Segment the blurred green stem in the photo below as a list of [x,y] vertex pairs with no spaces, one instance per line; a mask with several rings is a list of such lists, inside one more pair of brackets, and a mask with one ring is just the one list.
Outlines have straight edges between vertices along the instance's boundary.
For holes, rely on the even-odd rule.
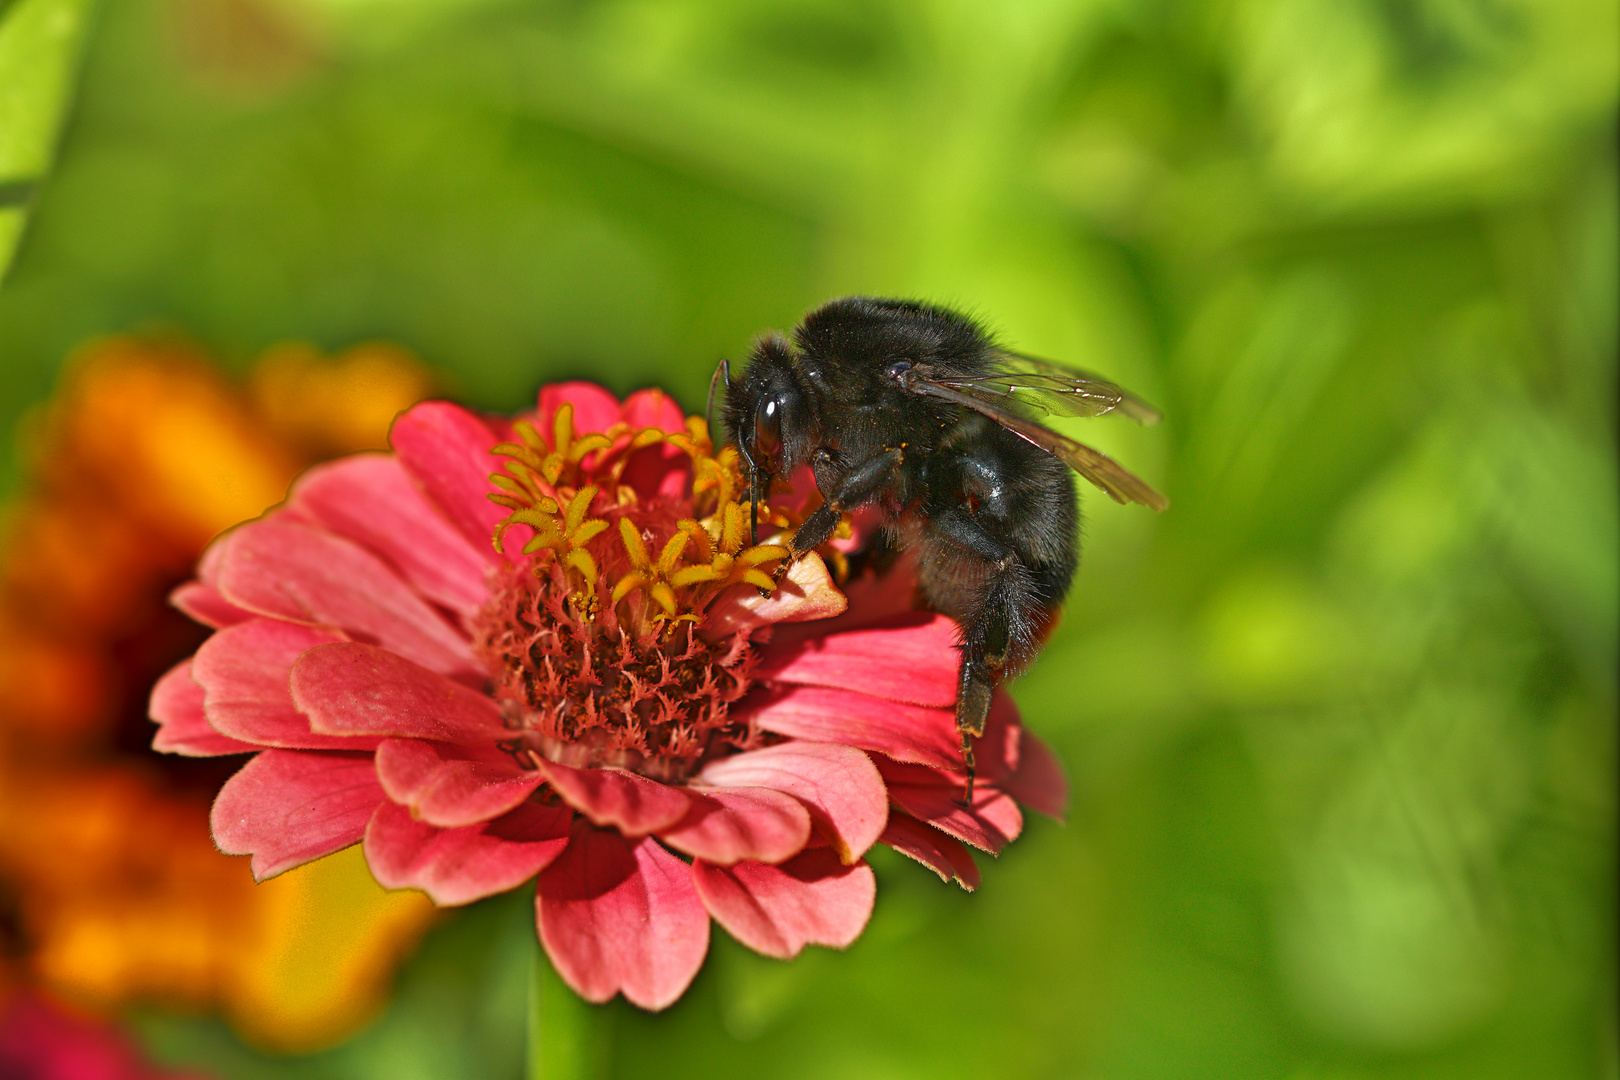
[[543,1022],[543,1007],[545,996],[544,979],[549,963],[540,942],[536,937],[532,956],[527,1027],[526,1080],[544,1080],[545,1075],[542,1051]]
[[583,1080],[600,1074],[599,1026],[595,1009],[585,1003],[557,976],[543,948],[536,938],[531,972],[527,1029],[527,1080]]

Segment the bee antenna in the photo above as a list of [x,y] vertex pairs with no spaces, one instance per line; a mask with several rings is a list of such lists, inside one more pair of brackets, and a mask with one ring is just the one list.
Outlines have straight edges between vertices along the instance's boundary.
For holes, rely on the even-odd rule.
[[758,507],[761,491],[761,469],[757,464],[745,445],[740,440],[737,445],[741,459],[747,469],[750,495],[750,546],[757,545]]
[[758,514],[758,508],[761,492],[760,471],[757,467],[750,470],[750,546],[756,546],[758,542],[757,536]]
[[706,404],[705,417],[711,441],[717,444],[721,441],[717,437],[715,427],[715,407],[718,389],[723,385],[729,395],[731,384],[728,359],[722,358],[711,376]]

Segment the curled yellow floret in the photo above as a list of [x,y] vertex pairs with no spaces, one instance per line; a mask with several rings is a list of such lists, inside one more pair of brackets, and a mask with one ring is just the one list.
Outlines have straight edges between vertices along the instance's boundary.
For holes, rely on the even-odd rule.
[[[577,575],[577,590],[571,599],[577,609],[594,611],[601,601],[616,607],[636,592],[645,595],[654,620],[698,621],[709,600],[720,591],[744,583],[768,593],[776,588],[776,572],[790,552],[782,543],[749,544],[751,504],[736,497],[746,489],[735,447],[715,448],[702,418],[690,418],[681,433],[617,423],[604,432],[576,433],[572,404],[558,407],[549,444],[531,422],[519,421],[513,427],[519,441],[498,444],[493,452],[507,460],[491,480],[498,490],[487,497],[510,511],[495,527],[492,543],[505,554],[508,530],[522,524],[532,531],[519,554],[543,558],[549,550],[555,562]],[[642,515],[627,512],[645,496],[620,482],[631,455],[659,443],[677,448],[691,459],[690,505],[704,516],[679,518],[673,529],[656,536]],[[777,529],[793,525],[792,515],[761,503],[758,520]]]

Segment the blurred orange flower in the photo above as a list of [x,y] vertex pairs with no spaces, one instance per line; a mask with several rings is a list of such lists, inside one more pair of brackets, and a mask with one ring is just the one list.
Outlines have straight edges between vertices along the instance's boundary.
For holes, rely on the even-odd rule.
[[300,345],[279,346],[260,358],[244,388],[228,381],[201,351],[176,341],[117,338],[90,345],[70,363],[56,397],[25,423],[26,479],[22,493],[6,511],[0,551],[0,945],[8,978],[36,981],[87,1004],[108,1008],[136,999],[223,1010],[250,1039],[279,1049],[307,1049],[341,1038],[375,1012],[397,961],[413,948],[432,916],[432,904],[415,892],[386,893],[375,885],[357,851],[345,852],[255,887],[245,861],[220,856],[207,829],[211,796],[238,761],[156,755],[145,707],[152,682],[207,634],[164,600],[214,534],[277,503],[302,467],[337,454],[385,445],[389,421],[431,389],[425,369],[397,348],[365,344],[332,358]]

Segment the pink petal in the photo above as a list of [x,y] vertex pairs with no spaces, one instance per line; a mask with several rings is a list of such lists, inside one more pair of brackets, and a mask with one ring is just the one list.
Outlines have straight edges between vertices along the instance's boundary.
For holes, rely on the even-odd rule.
[[727,866],[745,859],[777,864],[801,851],[810,838],[811,819],[804,806],[795,799],[771,788],[752,787],[727,789],[687,789],[693,803],[685,817],[674,826],[659,831],[659,838],[675,849],[714,864]]
[[975,891],[981,882],[979,872],[970,852],[957,840],[904,814],[891,814],[881,840],[897,851],[933,870],[944,882],[955,880],[964,890]]
[[297,749],[371,750],[377,744],[375,739],[340,738],[312,731],[309,718],[298,710],[289,691],[289,671],[296,659],[311,648],[338,640],[337,634],[315,628],[271,619],[258,618],[217,632],[201,645],[192,663],[192,677],[203,689],[205,710],[212,726],[222,734],[262,747]]
[[232,605],[211,586],[199,581],[192,581],[179,586],[170,593],[169,600],[170,604],[197,622],[218,629],[234,625],[256,617],[254,613]]
[[[654,445],[633,453],[628,457],[621,481],[646,496],[675,498],[688,491],[691,480],[691,459],[679,449],[666,445]],[[667,432],[682,432],[685,427],[685,413],[663,390],[652,388],[634,392],[623,403],[621,415],[633,430],[655,428]]]
[[846,864],[853,863],[871,847],[881,833],[888,815],[888,798],[882,778],[870,759],[859,750],[849,746],[792,741],[711,761],[701,774],[702,783],[721,788],[772,788],[792,796],[806,806],[814,823]]
[[[777,628],[773,642],[773,650],[796,647],[810,640],[872,626],[908,615],[919,616],[920,603],[918,599],[914,553],[908,549],[884,574],[865,573],[841,585],[849,606],[846,611],[832,620],[808,626],[782,626]],[[854,516],[854,524],[859,531],[867,514],[858,510]],[[846,542],[837,540],[834,545],[843,547]]]
[[489,697],[380,647],[353,642],[339,642],[315,648],[300,656],[292,666],[290,683],[292,697],[315,731],[335,735],[411,737],[454,742],[476,742],[490,744],[511,734],[502,722],[498,706]]
[[[991,785],[983,784],[975,788],[973,805],[970,810],[958,804],[965,790],[949,779],[950,774],[928,769],[941,779],[929,784],[899,783],[889,779],[888,794],[895,804],[907,813],[964,842],[995,855],[1022,831],[1022,815],[1013,799]],[[885,765],[885,777],[891,776]]]
[[755,672],[758,678],[787,683],[852,689],[889,700],[936,707],[955,706],[959,656],[955,644],[958,634],[955,622],[942,615],[911,613],[860,629],[824,636],[782,647],[772,642]]
[[396,419],[390,433],[390,443],[405,469],[433,503],[481,557],[492,564],[500,559],[491,542],[495,527],[508,511],[489,501],[485,495],[496,490],[487,478],[499,469],[500,461],[491,452],[495,445],[508,440],[504,422],[488,420],[447,401],[421,402]]
[[464,617],[475,614],[488,596],[484,580],[489,561],[439,513],[417,486],[396,457],[385,454],[357,454],[309,469],[294,485],[288,499],[288,512],[353,540],[380,557],[422,596]]
[[491,743],[484,746],[435,742],[423,739],[385,739],[377,748],[376,771],[387,797],[410,808],[411,814],[432,825],[448,828],[467,826],[490,820],[522,804],[543,779],[537,770],[524,770]]
[[234,533],[222,559],[218,580],[221,593],[232,603],[266,615],[297,622],[338,627],[356,639],[378,643],[433,670],[482,680],[484,675],[465,636],[407,586],[392,569],[357,544],[319,528],[272,516],[243,526]]
[[651,839],[629,840],[614,831],[597,830],[578,818],[566,851],[540,873],[537,891],[538,922],[541,939],[560,976],[585,999],[602,1003],[621,991],[629,1001],[645,1009],[660,1010],[677,1000],[700,968],[708,946],[709,918],[692,884],[690,868]]
[[[813,741],[849,744],[896,761],[962,772],[963,760],[953,709],[920,707],[889,701],[850,691],[808,686],[788,687],[750,701],[749,718],[764,730]],[[1021,729],[1015,704],[998,688],[993,700],[984,735],[974,741],[978,776],[991,783],[1015,770]]]
[[812,552],[796,562],[769,596],[761,596],[757,589],[748,585],[735,586],[717,598],[702,626],[702,634],[711,641],[737,633],[745,633],[762,626],[783,622],[800,622],[835,617],[845,610],[847,602],[831,579],[821,558]]
[[204,691],[190,676],[192,661],[188,658],[169,670],[154,686],[149,703],[149,716],[160,725],[152,744],[154,750],[188,756],[203,757],[254,751],[261,747],[220,734],[208,723],[204,710]]
[[[799,467],[785,478],[788,489],[786,492],[778,490],[773,493],[774,501],[803,515],[807,514],[823,501],[817,487],[813,468],[807,464]],[[713,432],[716,438],[722,438],[723,432]]]
[[252,873],[260,881],[358,842],[370,817],[384,798],[370,754],[319,752],[273,749],[260,752],[224,784],[212,807],[211,826],[216,845],[226,854],[252,854]]
[[[984,734],[975,740],[974,746],[978,777],[994,785],[1018,769],[1023,730],[1016,705],[1002,687],[998,687],[994,692]],[[962,768],[959,757],[956,768]]]
[[1048,746],[1028,730],[1021,728],[1021,753],[1017,771],[999,780],[996,784],[1020,803],[1059,821],[1063,820],[1068,801],[1068,786],[1061,763]]
[[965,786],[965,773],[961,769],[945,770],[878,758],[878,767],[886,785],[904,784],[925,786],[950,785],[960,793]]
[[895,760],[943,768],[959,768],[962,764],[959,736],[955,732],[954,710],[902,704],[847,690],[810,686],[793,686],[775,692],[749,711],[750,719],[762,729],[787,736],[819,742],[847,744],[883,754]]
[[573,426],[576,434],[604,432],[621,420],[621,404],[613,394],[597,384],[585,381],[570,381],[542,386],[537,399],[537,427],[550,445],[552,439],[555,414],[564,402],[573,404]]
[[232,527],[219,535],[206,546],[199,558],[196,570],[197,580],[212,588],[217,588],[217,577],[224,550],[230,543],[238,527]]
[[678,448],[664,444],[657,444],[634,451],[628,456],[620,481],[645,497],[678,498],[688,491],[691,481],[692,469],[690,457]]
[[637,837],[663,830],[679,822],[687,814],[691,800],[679,790],[632,773],[600,768],[577,769],[542,760],[541,767],[546,779],[561,797],[599,826],[617,828],[628,836]]
[[875,897],[875,876],[864,862],[845,867],[829,847],[808,850],[778,867],[748,861],[728,868],[716,867],[699,860],[692,865],[693,883],[706,908],[738,940],[761,954],[782,959],[794,958],[807,943],[844,949],[858,937],[869,920]]
[[[996,688],[984,733],[973,741],[978,781],[998,786],[1001,780],[1018,770],[1023,731],[1016,705],[1002,688]],[[939,711],[950,719],[944,728],[955,747],[946,766],[926,766],[893,758],[879,762],[888,782],[936,783],[947,782],[963,787],[966,781],[965,767],[960,747],[960,738],[955,732],[954,712]]]
[[546,807],[527,801],[498,819],[462,828],[443,829],[413,819],[407,809],[387,800],[378,806],[364,832],[365,855],[373,876],[387,889],[414,888],[424,891],[440,906],[455,906],[507,891],[527,881],[560,855],[568,843],[572,811],[564,807]]
[[670,433],[677,433],[685,431],[686,413],[664,390],[657,388],[648,388],[633,392],[624,401],[621,410],[621,416],[633,429],[639,430],[651,427]]

